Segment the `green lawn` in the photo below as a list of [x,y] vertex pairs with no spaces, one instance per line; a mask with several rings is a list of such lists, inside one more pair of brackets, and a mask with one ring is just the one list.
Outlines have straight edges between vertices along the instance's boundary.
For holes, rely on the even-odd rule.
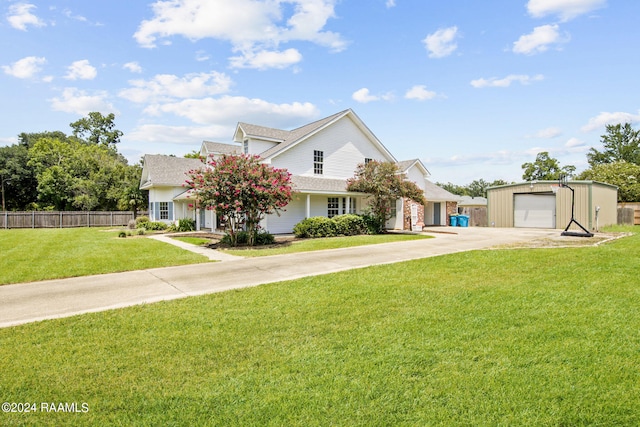
[[327,425],[488,426],[635,426],[640,425],[640,256],[640,236],[635,235],[596,247],[476,251],[363,269],[216,294],[0,329],[0,400],[10,402],[75,402],[88,404],[88,413],[0,413],[1,425],[118,425],[323,426]]
[[185,237],[177,236],[172,236],[173,239],[187,243],[197,246],[201,246],[207,244],[211,242],[211,239],[198,237],[184,236]]
[[118,231],[107,231],[97,228],[74,228],[72,229],[22,229],[0,230],[0,284],[4,284],[133,270],[175,265],[208,262],[205,257],[144,237],[136,237],[118,238]]
[[224,249],[225,252],[234,255],[249,257],[275,255],[331,249],[345,248],[350,247],[403,241],[430,238],[433,236],[409,234],[392,234],[374,235],[363,235],[343,237],[338,237],[297,240],[285,245],[273,247],[240,248],[236,249]]

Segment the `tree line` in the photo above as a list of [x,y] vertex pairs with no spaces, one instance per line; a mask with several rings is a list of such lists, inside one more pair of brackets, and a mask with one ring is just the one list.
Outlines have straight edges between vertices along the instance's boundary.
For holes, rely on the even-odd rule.
[[[534,161],[522,164],[523,174],[521,178],[525,181],[558,180],[564,176],[577,180],[590,180],[602,182],[618,186],[618,202],[635,202],[640,201],[640,130],[635,130],[629,122],[624,124],[606,125],[606,133],[601,136],[602,150],[591,148],[587,154],[589,168],[577,174],[575,166],[569,165],[561,166],[558,160],[550,156],[548,152],[539,152]],[[457,185],[450,183],[436,183],[441,187],[456,195],[466,195],[474,197],[486,197],[486,191],[488,187],[510,184],[500,179],[490,183],[480,179],[465,186]]]
[[18,134],[18,143],[0,148],[0,179],[2,186],[2,201],[4,210],[102,210],[107,211],[144,209],[147,203],[145,193],[138,189],[142,168],[140,164],[129,165],[126,159],[116,149],[123,132],[116,130],[113,113],[105,116],[98,112],[91,112],[88,116],[71,123],[71,136],[59,131],[51,131]]

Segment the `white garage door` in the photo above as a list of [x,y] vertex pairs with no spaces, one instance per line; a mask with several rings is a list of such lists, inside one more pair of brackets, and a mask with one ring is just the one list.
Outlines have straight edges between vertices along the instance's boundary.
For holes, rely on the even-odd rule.
[[555,228],[556,222],[556,199],[555,195],[516,194],[514,200],[514,226],[525,228]]

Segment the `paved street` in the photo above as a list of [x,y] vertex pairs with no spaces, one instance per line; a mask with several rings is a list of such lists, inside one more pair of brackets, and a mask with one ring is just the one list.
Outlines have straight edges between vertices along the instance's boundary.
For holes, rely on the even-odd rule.
[[442,227],[434,230],[436,238],[341,249],[253,258],[240,258],[221,255],[216,251],[202,254],[222,262],[163,268],[11,285],[0,286],[0,328],[41,320],[56,318],[141,304],[205,294],[316,275],[375,265],[386,264],[476,249],[558,235],[561,230],[483,228],[479,227],[459,228]]

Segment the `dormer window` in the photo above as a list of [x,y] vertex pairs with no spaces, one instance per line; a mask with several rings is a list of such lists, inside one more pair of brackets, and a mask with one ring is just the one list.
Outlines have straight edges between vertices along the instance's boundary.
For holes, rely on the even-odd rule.
[[245,155],[248,154],[249,149],[248,148],[248,139],[245,139],[243,142],[243,152]]
[[314,170],[314,174],[317,175],[322,175],[323,173],[323,161],[324,155],[323,151],[315,150],[314,151],[314,164],[313,162]]

